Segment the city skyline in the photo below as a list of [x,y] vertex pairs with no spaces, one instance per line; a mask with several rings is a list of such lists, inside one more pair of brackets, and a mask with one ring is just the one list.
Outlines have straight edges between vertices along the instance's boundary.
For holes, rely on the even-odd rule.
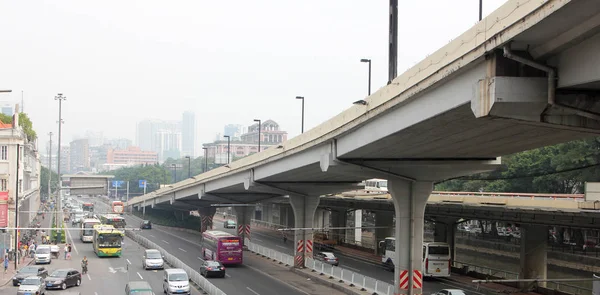
[[[305,96],[305,131],[350,107],[353,101],[365,98],[367,91],[367,71],[360,58],[372,59],[372,83],[374,92],[387,84],[388,2],[352,3],[339,0],[327,1],[277,2],[258,0],[254,4],[242,2],[236,11],[231,11],[228,3],[215,2],[203,4],[195,1],[185,1],[167,11],[159,1],[144,1],[141,5],[147,13],[138,14],[140,7],[133,3],[121,3],[116,10],[112,4],[98,7],[75,1],[67,0],[58,2],[42,1],[34,6],[18,1],[9,1],[0,5],[6,16],[0,19],[0,26],[13,28],[4,33],[4,54],[0,59],[4,70],[0,75],[0,89],[13,89],[12,93],[0,94],[1,101],[21,102],[21,90],[28,113],[41,139],[51,131],[57,133],[58,104],[53,98],[60,92],[68,99],[63,102],[63,144],[70,142],[75,136],[98,126],[106,137],[135,138],[135,123],[146,118],[179,119],[183,110],[193,111],[203,128],[198,130],[196,144],[210,141],[215,133],[223,131],[222,126],[234,120],[240,124],[246,125],[256,119],[273,118],[293,137],[301,133],[301,105],[296,96]],[[437,9],[446,13],[433,22],[417,16],[431,14],[431,3],[420,1],[405,1],[399,6],[398,37],[420,46],[399,46],[397,71],[402,72],[473,25],[478,19],[454,17],[469,12],[449,1],[436,1]],[[217,16],[224,13],[245,24],[238,40],[229,37],[239,30],[239,26]],[[484,15],[499,7],[504,0],[488,0],[484,6]],[[267,15],[255,9],[263,4],[275,12]],[[21,56],[27,51],[28,63],[11,57]],[[472,13],[477,16],[478,6],[473,4]],[[296,12],[283,18],[287,10]],[[305,21],[307,15],[311,15],[311,23]],[[61,46],[48,46],[50,41]],[[309,9],[317,5],[320,10]],[[157,17],[165,21],[158,24]]]

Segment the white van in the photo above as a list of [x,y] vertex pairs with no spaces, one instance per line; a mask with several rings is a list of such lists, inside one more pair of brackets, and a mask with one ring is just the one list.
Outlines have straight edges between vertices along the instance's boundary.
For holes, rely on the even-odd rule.
[[40,245],[36,248],[34,256],[35,264],[40,264],[45,263],[50,264],[51,262],[51,247],[48,245]]
[[165,269],[163,277],[163,289],[164,293],[169,294],[191,294],[190,291],[189,278],[186,272],[182,269]]
[[428,243],[423,243],[423,276],[432,277],[446,277],[450,276],[451,270],[451,263],[450,248],[447,243],[439,242],[432,242]]

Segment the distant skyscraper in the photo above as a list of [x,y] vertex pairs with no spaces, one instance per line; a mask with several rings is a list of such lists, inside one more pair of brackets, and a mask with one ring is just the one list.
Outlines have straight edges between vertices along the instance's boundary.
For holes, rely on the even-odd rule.
[[4,102],[0,102],[0,112],[8,116],[13,116],[14,114],[14,108],[15,104],[10,102],[2,101]]
[[[181,151],[182,136],[181,132],[182,126],[181,122],[177,121],[144,120],[138,123],[137,127],[136,138],[137,145],[144,151],[153,151],[157,153],[159,158],[159,162],[163,162],[168,157],[164,157],[174,155],[174,151]],[[165,155],[167,151],[169,155]]]
[[75,173],[81,171],[90,171],[90,160],[89,145],[87,137],[86,139],[81,139],[75,140],[70,143],[70,172]]
[[236,124],[229,124],[225,125],[223,134],[227,136],[230,136],[232,140],[240,137],[242,133],[242,125]]
[[196,124],[195,117],[195,113],[187,111],[183,113],[182,122],[182,152],[184,156],[188,156],[195,157],[195,128]]
[[92,147],[102,146],[104,144],[104,140],[102,131],[97,132],[89,130],[86,133],[85,138],[89,139],[88,140],[89,146]]

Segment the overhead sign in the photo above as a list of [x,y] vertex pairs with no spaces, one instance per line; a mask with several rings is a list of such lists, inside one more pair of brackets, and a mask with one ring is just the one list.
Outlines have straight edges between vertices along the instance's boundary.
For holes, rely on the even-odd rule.
[[0,192],[0,227],[7,227],[8,225],[8,192]]
[[139,188],[144,188],[147,184],[146,180],[139,180]]
[[126,182],[124,181],[112,181],[112,186],[118,188],[119,188]]

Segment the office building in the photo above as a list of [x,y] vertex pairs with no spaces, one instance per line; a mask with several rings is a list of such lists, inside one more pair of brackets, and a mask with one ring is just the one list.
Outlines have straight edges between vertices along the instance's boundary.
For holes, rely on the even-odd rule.
[[180,157],[182,138],[182,122],[174,121],[145,120],[138,123],[136,135],[136,141],[141,150],[148,151],[153,151],[158,154],[159,162],[162,162],[170,157],[178,158]]
[[131,146],[126,149],[122,150],[118,149],[109,149],[107,153],[107,164],[128,165],[128,166],[146,164],[154,164],[158,163],[158,153],[151,151],[144,151],[137,147]]
[[76,173],[82,171],[90,171],[90,161],[89,144],[87,138],[82,138],[84,139],[79,139],[75,140],[70,143],[70,174]]
[[183,112],[181,129],[182,137],[182,147],[181,151],[183,155],[188,156],[195,157],[195,138],[196,128],[195,113],[187,111],[189,112]]

